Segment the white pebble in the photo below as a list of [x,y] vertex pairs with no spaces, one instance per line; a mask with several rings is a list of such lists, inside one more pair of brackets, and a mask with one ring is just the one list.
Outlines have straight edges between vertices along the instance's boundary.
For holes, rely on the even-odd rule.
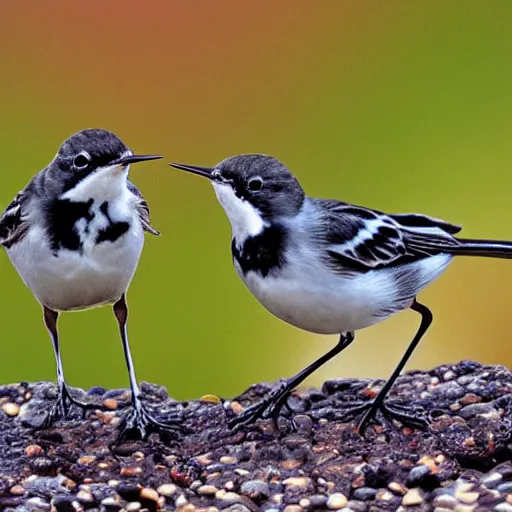
[[346,506],[348,501],[345,495],[341,493],[335,493],[331,495],[330,495],[327,502],[327,507],[330,509],[334,510],[338,510]]

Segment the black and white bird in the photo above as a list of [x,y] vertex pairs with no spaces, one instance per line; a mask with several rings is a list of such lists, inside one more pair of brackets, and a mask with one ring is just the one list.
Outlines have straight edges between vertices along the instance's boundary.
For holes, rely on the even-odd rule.
[[232,421],[232,425],[250,422],[259,417],[276,417],[291,391],[318,368],[348,346],[354,340],[354,332],[382,321],[396,313],[409,308],[421,314],[421,323],[419,329],[392,375],[374,400],[357,408],[357,412],[365,412],[358,428],[363,432],[378,411],[407,423],[424,424],[410,408],[385,403],[384,398],[432,321],[431,310],[416,300],[417,294],[443,273],[455,255],[464,255],[512,258],[512,242],[461,239],[453,237],[462,228],[444,221],[419,214],[385,214],[379,211],[338,201],[308,197],[297,180],[283,164],[273,157],[259,154],[231,156],[212,168],[171,163],[173,167],[203,176],[211,181],[218,200],[228,216],[232,229],[232,254],[236,272],[261,304],[277,317],[304,330],[321,334],[340,334],[339,342],[334,348],[270,393],[264,400],[246,410]]
[[62,143],[54,159],[27,184],[7,207],[0,219],[0,244],[5,247],[8,256],[24,282],[42,306],[44,322],[52,340],[57,367],[58,397],[47,418],[46,425],[66,415],[70,403],[86,407],[71,396],[64,375],[60,352],[57,324],[59,312],[80,310],[111,304],[118,323],[129,374],[133,408],[125,421],[125,431],[133,430],[142,437],[146,436],[149,429],[168,427],[155,419],[143,407],[128,342],[126,326],[128,313],[125,295],[136,269],[143,247],[145,231],[155,235],[159,234],[150,224],[148,205],[135,185],[128,180],[130,164],[162,158],[154,155],[136,155],[113,133],[100,129],[87,129],[73,135]]

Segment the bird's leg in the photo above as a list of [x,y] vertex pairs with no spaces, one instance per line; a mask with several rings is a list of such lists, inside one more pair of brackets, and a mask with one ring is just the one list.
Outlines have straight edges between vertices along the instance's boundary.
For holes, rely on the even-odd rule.
[[118,323],[127,367],[129,375],[132,398],[132,409],[125,419],[120,437],[133,436],[145,440],[151,431],[162,432],[175,433],[181,430],[176,419],[171,423],[164,423],[158,420],[145,409],[141,401],[140,392],[128,341],[127,332],[127,322],[128,310],[124,294],[114,305],[113,311]]
[[45,421],[45,426],[49,426],[55,421],[66,416],[68,412],[70,403],[81,408],[84,414],[86,409],[94,407],[93,405],[80,402],[72,397],[64,377],[63,368],[61,357],[57,325],[58,316],[58,312],[43,306],[43,316],[45,325],[51,337],[56,361],[57,371],[57,380],[58,394],[55,402],[48,414]]
[[230,421],[229,426],[233,428],[239,425],[245,425],[254,421],[259,418],[272,418],[276,421],[281,409],[286,403],[288,397],[292,391],[310,375],[324,364],[350,345],[354,339],[354,332],[346,332],[341,334],[337,345],[332,349],[294,376],[288,379],[281,385],[277,387],[269,393],[258,403],[248,408]]
[[411,406],[397,405],[383,402],[386,396],[403,369],[418,344],[428,329],[432,322],[433,316],[428,307],[416,301],[416,298],[411,305],[411,309],[421,314],[422,318],[417,332],[392,374],[378,394],[372,401],[348,410],[342,414],[342,417],[353,416],[363,413],[364,414],[358,425],[358,432],[363,435],[371,422],[376,421],[377,412],[381,412],[386,419],[396,419],[405,425],[415,428],[425,428],[429,424],[427,419],[420,417],[420,412],[418,408],[413,405]]

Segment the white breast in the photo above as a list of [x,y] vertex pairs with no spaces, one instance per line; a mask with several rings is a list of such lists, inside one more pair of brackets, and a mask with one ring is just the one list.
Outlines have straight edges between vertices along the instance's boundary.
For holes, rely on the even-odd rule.
[[[337,334],[347,331],[353,331],[373,325],[410,306],[416,294],[444,271],[452,258],[448,255],[440,255],[415,262],[401,268],[373,270],[353,276],[346,276],[333,273],[316,256],[295,253],[295,257],[290,257],[287,264],[280,272],[264,277],[254,271],[244,275],[235,261],[235,267],[240,277],[263,306],[279,318],[295,326],[311,332],[322,334]],[[395,272],[402,273],[398,277]]]
[[109,215],[113,221],[124,221],[130,224],[129,230],[114,242],[108,241],[96,244],[97,232],[108,225],[108,220],[99,209],[103,200],[94,202],[91,208],[94,218],[86,228],[86,219],[82,219],[75,225],[82,242],[82,252],[62,249],[55,253],[45,241],[46,228],[41,219],[32,219],[32,226],[21,240],[7,250],[8,256],[23,280],[41,304],[58,311],[84,309],[117,301],[128,288],[140,258],[144,240],[143,228],[136,212],[134,196],[126,189],[117,197],[109,202]]

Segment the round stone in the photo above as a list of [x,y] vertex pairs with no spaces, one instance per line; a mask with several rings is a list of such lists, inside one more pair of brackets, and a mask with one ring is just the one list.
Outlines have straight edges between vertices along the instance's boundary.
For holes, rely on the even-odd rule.
[[141,489],[140,494],[140,498],[152,501],[157,502],[159,498],[158,492],[151,488],[146,488],[148,487]]
[[241,484],[240,490],[241,494],[247,496],[252,499],[260,499],[268,497],[270,493],[269,487],[267,483],[261,480],[250,480]]
[[158,494],[167,497],[171,496],[175,494],[177,490],[177,486],[174,484],[169,483],[171,484],[164,484],[158,487],[157,490]]
[[13,417],[18,415],[20,409],[20,405],[10,402],[8,402],[4,404],[3,403],[2,408],[3,412],[7,415]]
[[332,510],[337,510],[342,508],[345,507],[348,501],[345,495],[341,493],[335,493],[331,495],[330,495],[327,501],[327,507]]

